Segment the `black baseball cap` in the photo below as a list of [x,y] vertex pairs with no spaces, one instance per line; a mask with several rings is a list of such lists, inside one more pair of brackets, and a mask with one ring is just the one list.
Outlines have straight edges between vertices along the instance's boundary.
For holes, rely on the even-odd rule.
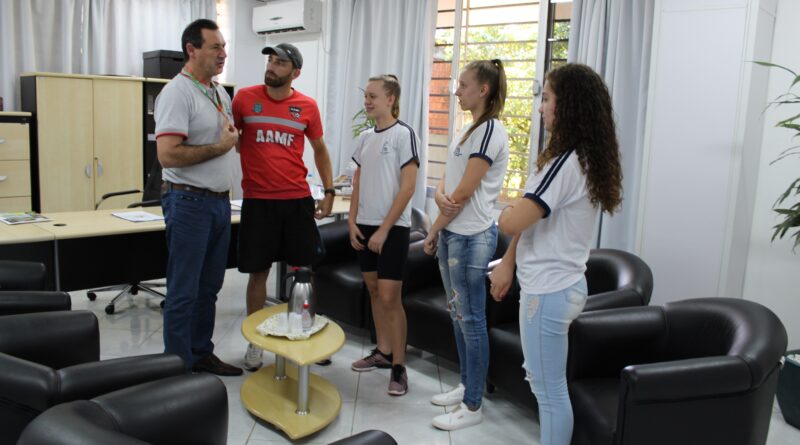
[[262,49],[262,54],[267,55],[275,55],[281,59],[288,60],[292,62],[295,68],[301,69],[303,64],[303,59],[301,54],[297,48],[293,45],[288,43],[282,43],[271,47],[266,47]]

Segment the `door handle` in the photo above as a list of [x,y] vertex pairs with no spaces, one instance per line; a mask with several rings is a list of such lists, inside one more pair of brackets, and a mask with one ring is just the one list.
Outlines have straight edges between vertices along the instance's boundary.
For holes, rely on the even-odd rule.
[[2,144],[6,142],[6,139],[2,138],[0,138],[0,144]]
[[97,176],[98,178],[102,176],[104,172],[104,169],[102,164],[99,158],[95,158],[97,163]]
[[1,175],[3,176],[0,176],[0,182],[3,182],[9,178],[5,175]]
[[92,167],[90,164],[86,164],[84,171],[85,174],[87,178],[91,178],[92,176]]

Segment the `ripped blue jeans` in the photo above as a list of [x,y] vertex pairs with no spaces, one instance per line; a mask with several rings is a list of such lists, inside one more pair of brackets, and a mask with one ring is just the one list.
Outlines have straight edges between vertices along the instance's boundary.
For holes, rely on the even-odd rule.
[[461,235],[442,229],[438,244],[438,260],[444,288],[448,299],[448,306],[453,324],[460,366],[461,382],[466,388],[463,402],[470,408],[480,407],[489,363],[489,351],[486,321],[486,275],[489,263],[495,251],[497,242],[497,227],[493,224],[489,229],[473,235]]
[[533,392],[538,402],[542,445],[570,445],[573,428],[573,413],[567,387],[566,376],[566,367],[568,344],[568,332],[571,322],[583,311],[587,298],[587,281],[582,277],[579,281],[564,290],[540,295],[522,294],[520,300],[519,320],[524,361],[523,365]]

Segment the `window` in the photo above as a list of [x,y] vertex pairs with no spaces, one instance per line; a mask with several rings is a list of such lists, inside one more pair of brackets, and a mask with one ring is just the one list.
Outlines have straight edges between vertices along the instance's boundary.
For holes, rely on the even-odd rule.
[[[507,74],[508,93],[501,119],[509,135],[510,160],[500,199],[507,200],[521,196],[528,174],[531,140],[533,134],[531,126],[536,102],[534,92],[537,85],[537,60],[541,11],[539,1],[511,0],[439,0],[432,75],[430,91],[428,185],[435,187],[444,173],[448,142],[458,135],[464,126],[470,123],[469,113],[462,112],[451,92],[460,70],[471,61],[496,58],[502,60]],[[548,42],[548,47],[553,47],[554,60],[560,57],[566,58],[566,38],[568,34],[569,14],[555,17],[559,39],[563,37],[563,51]]]

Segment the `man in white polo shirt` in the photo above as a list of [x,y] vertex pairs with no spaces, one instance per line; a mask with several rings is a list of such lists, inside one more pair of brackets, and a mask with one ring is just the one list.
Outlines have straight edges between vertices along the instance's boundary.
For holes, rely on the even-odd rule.
[[232,173],[237,161],[232,150],[238,139],[238,130],[232,125],[231,101],[226,91],[212,79],[222,72],[226,58],[225,41],[215,22],[201,18],[187,26],[182,35],[182,47],[186,63],[181,72],[167,84],[157,98],[155,105],[156,136],[158,158],[163,168],[162,207],[166,222],[166,236],[169,254],[167,270],[167,296],[163,312],[165,351],[182,357],[188,371],[210,372],[219,375],[240,375],[243,370],[223,362],[213,354],[214,345],[211,340],[215,322],[215,303],[224,279],[230,238],[230,211],[229,191],[233,180]]

